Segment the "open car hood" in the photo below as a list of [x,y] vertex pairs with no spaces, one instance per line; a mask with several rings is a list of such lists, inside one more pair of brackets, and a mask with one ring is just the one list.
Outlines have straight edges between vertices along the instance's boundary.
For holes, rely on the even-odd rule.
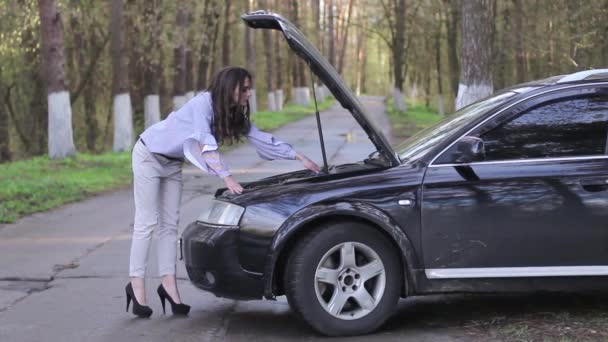
[[257,11],[242,16],[242,18],[249,27],[257,29],[273,29],[282,31],[290,47],[299,56],[306,61],[316,76],[328,87],[334,96],[345,109],[349,110],[355,119],[362,127],[381,155],[393,166],[399,165],[399,158],[388,142],[386,138],[382,133],[368,117],[365,110],[358,100],[346,85],[335,69],[292,23],[277,14],[263,11]]

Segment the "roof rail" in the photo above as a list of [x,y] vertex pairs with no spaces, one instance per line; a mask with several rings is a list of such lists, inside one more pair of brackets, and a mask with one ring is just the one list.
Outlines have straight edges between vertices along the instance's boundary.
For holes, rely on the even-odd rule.
[[578,72],[567,75],[558,80],[557,83],[562,83],[578,81],[589,79],[608,78],[608,69],[595,69],[591,70],[582,71]]

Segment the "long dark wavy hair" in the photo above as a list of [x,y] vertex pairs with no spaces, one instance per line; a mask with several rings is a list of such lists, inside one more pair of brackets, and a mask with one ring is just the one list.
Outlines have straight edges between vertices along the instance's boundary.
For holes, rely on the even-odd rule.
[[242,106],[234,100],[234,92],[238,86],[240,96],[246,79],[249,79],[251,85],[253,81],[252,76],[246,69],[238,67],[225,67],[216,73],[211,80],[208,90],[211,94],[212,103],[214,114],[214,120],[211,128],[214,136],[219,144],[232,144],[235,142],[239,142],[241,137],[245,136],[249,131],[251,127],[249,105]]

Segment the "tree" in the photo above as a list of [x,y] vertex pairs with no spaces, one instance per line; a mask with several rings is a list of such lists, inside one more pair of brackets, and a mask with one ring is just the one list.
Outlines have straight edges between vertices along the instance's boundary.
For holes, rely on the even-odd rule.
[[143,58],[144,78],[144,124],[145,128],[149,127],[160,120],[160,100],[159,91],[160,57],[161,46],[160,41],[162,13],[162,0],[146,0],[143,14],[145,27],[144,31],[146,46]]
[[[246,58],[247,68],[252,75],[253,79],[251,86],[251,96],[249,100],[250,109],[250,113],[254,113],[257,112],[257,102],[255,82],[256,74],[256,66],[255,43],[255,30],[249,29],[245,29],[245,44]],[[254,7],[254,0],[246,0],[247,4],[247,11],[248,13],[252,11]]]
[[391,2],[391,4],[386,4],[383,0],[381,1],[384,11],[384,15],[389,24],[390,38],[385,40],[389,46],[392,55],[393,75],[394,79],[393,88],[394,105],[398,110],[405,111],[406,107],[403,91],[405,76],[406,47],[405,44],[406,17],[406,0],[396,0]]
[[[281,34],[276,33],[274,36],[274,46],[276,61],[276,79],[275,102],[277,111],[282,111],[283,109],[284,96],[283,91],[283,63],[281,55],[282,55],[281,42],[283,38]],[[281,10],[281,0],[275,0],[275,7],[277,10]]]
[[459,30],[461,18],[461,0],[443,0],[444,4],[448,9],[446,25],[447,23],[447,34],[448,54],[449,74],[452,93],[455,99],[458,93],[458,88],[460,76],[460,68],[458,52],[458,46]]
[[42,43],[47,79],[48,109],[49,118],[48,135],[48,141],[49,157],[52,159],[61,159],[75,154],[76,150],[73,142],[71,105],[66,78],[63,36],[60,13],[54,0],[39,0],[39,5],[42,33]]
[[221,10],[221,2],[218,0],[206,0],[204,4],[204,9],[202,19],[203,25],[201,31],[201,42],[198,74],[199,78],[197,84],[197,90],[202,91],[206,89],[208,80],[209,67],[213,58],[215,42]]
[[[268,111],[272,112],[277,111],[277,108],[275,94],[275,89],[273,85],[275,78],[275,62],[272,48],[265,48],[264,52],[266,63],[266,77],[267,99],[267,103]],[[272,46],[272,39],[270,30],[263,30],[262,34],[264,46],[268,47]],[[260,6],[263,8],[267,8],[267,4],[266,0],[260,0]]]
[[186,101],[186,65],[187,67],[186,58],[186,43],[187,21],[188,21],[184,2],[183,4],[181,1],[178,5],[176,20],[177,34],[176,41],[176,45],[174,48],[174,79],[173,96],[174,110],[179,109]]
[[488,96],[493,92],[492,69],[493,45],[493,26],[494,0],[463,0],[462,7],[462,28],[461,63],[460,62],[461,72],[458,94],[455,103],[455,108],[459,109],[484,97]]
[[232,0],[225,0],[225,4],[224,11],[225,9],[224,18],[224,23],[223,36],[222,43],[223,41],[222,56],[222,66],[227,66],[231,65],[231,38],[230,31],[231,31],[230,27],[232,15]]
[[[0,102],[0,163],[11,160],[10,144],[9,123],[9,118],[4,102],[2,98],[4,93],[4,87],[0,81],[0,84]],[[1,75],[2,68],[0,65],[0,77]]]
[[129,91],[129,80],[127,68],[128,62],[128,57],[126,53],[126,42],[124,30],[125,20],[123,11],[124,5],[124,0],[111,0],[111,34],[112,68],[113,72],[112,83],[114,131],[113,148],[115,152],[127,151],[131,149],[133,142],[133,133],[132,110],[131,101]]
[[[292,68],[293,91],[295,99],[295,104],[306,106],[310,104],[310,93],[306,83],[305,67],[299,58],[295,58],[297,59],[293,59]],[[294,1],[290,3],[291,5],[290,9],[292,21],[294,25],[299,26],[300,24],[299,4]]]
[[339,40],[341,44],[339,57],[338,60],[337,70],[339,74],[342,74],[344,69],[348,38],[348,34],[351,22],[353,6],[353,0],[347,0],[346,10],[345,8],[340,15],[342,23],[340,26],[341,28],[339,36]]

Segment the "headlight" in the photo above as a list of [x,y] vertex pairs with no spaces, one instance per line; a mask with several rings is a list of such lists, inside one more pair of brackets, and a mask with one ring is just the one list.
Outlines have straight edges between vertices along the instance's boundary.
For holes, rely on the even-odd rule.
[[226,225],[237,226],[242,216],[245,209],[237,205],[226,202],[214,200],[203,210],[197,221],[213,224]]

